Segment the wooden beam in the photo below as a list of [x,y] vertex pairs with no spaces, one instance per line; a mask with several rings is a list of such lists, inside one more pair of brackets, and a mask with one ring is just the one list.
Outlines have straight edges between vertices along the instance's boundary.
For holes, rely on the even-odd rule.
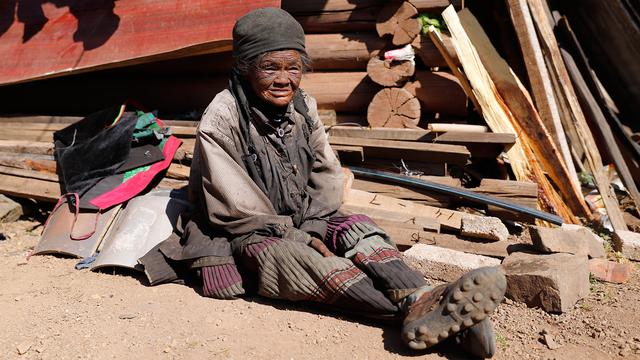
[[385,140],[353,138],[329,136],[329,144],[336,145],[359,146],[364,148],[365,154],[365,158],[368,156],[380,158],[386,158],[424,161],[428,159],[431,162],[442,162],[465,165],[470,155],[469,151],[463,146],[456,145],[421,143]]
[[436,220],[430,217],[413,214],[409,214],[401,212],[377,208],[373,208],[369,206],[354,205],[346,202],[341,207],[339,211],[350,214],[364,214],[376,221],[393,221],[402,224],[414,225],[423,230],[439,232],[440,228],[440,223]]
[[529,6],[534,20],[542,41],[542,45],[550,52],[553,63],[552,69],[559,78],[564,97],[567,99],[573,116],[573,122],[585,152],[586,157],[613,227],[616,231],[621,230],[627,230],[627,227],[622,216],[617,199],[611,187],[607,176],[605,172],[601,158],[594,140],[578,101],[574,90],[571,84],[571,80],[565,67],[558,45],[551,27],[546,5],[540,0],[528,0]]
[[376,128],[364,128],[345,126],[333,126],[328,131],[329,136],[344,137],[352,137],[372,139],[403,141],[436,142],[445,144],[462,143],[496,144],[508,147],[514,144],[516,139],[515,134],[509,133],[493,133],[489,132],[483,133],[456,131],[450,131],[443,133],[434,133],[428,130],[420,129],[398,129]]
[[614,163],[617,172],[635,204],[636,209],[640,206],[640,194],[620,148],[611,128],[592,93],[590,91],[573,58],[566,50],[560,49],[568,72],[570,76],[579,101],[584,112],[585,119],[589,120],[590,128],[601,138],[604,143],[600,148],[605,152]]
[[365,192],[360,190],[352,189],[347,195],[345,199],[344,205],[349,206],[353,206],[365,209],[376,210],[381,210],[389,212],[395,212],[412,216],[420,216],[434,219],[439,222],[442,227],[448,229],[459,230],[461,226],[461,221],[463,217],[472,215],[452,210],[417,204],[410,201],[398,199],[387,196]]
[[533,21],[526,0],[508,0],[512,21],[519,41],[528,75],[533,97],[541,119],[551,134],[557,146],[560,150],[564,161],[575,187],[579,187],[577,175],[572,159],[556,102],[552,84],[549,77],[541,47],[537,37]]
[[449,7],[442,13],[452,35],[452,40],[470,83],[481,107],[484,119],[494,132],[518,134],[516,142],[507,152],[509,161],[517,180],[522,181],[533,181],[539,184],[544,196],[540,196],[539,205],[542,210],[554,212],[568,222],[574,223],[578,221],[551,185],[528,145],[520,135],[521,131],[516,129],[516,122],[512,114],[497,91],[495,85],[483,64],[476,50],[453,8]]
[[496,87],[498,92],[513,116],[515,127],[521,129],[518,133],[529,146],[544,170],[551,178],[559,189],[565,202],[569,205],[574,214],[584,217],[591,217],[591,211],[584,199],[576,174],[569,171],[564,162],[562,154],[556,146],[550,134],[545,127],[527,91],[506,62],[498,53],[471,12],[466,9],[457,14],[461,24],[475,48],[484,66]]

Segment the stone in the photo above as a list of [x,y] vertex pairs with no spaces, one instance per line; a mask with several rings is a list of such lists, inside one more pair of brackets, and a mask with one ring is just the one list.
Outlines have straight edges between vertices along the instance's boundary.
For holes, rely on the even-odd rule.
[[456,280],[465,273],[471,270],[483,267],[500,265],[500,260],[485,256],[465,253],[460,251],[453,250],[425,244],[416,244],[408,250],[404,252],[405,259],[409,265],[423,273],[427,278],[450,282]]
[[19,344],[16,349],[19,355],[23,355],[27,353],[31,348],[33,343],[26,341]]
[[625,283],[630,276],[633,270],[633,265],[629,263],[619,263],[602,259],[591,259],[589,262],[589,270],[592,276],[599,280],[618,284]]
[[615,231],[612,238],[614,250],[619,252],[625,257],[630,260],[640,261],[640,233],[633,232],[629,231]]
[[578,300],[588,295],[590,290],[588,263],[588,257],[562,253],[543,255],[536,255],[524,253],[514,253],[504,259],[502,264],[507,278],[507,286],[506,297],[518,302],[524,303],[530,307],[539,307],[550,313],[562,313],[572,308]]
[[461,221],[461,235],[466,236],[491,240],[500,241],[507,240],[509,233],[506,227],[499,218],[494,217],[476,216],[464,216]]
[[23,214],[23,210],[20,204],[5,196],[0,193],[0,223],[5,223],[17,221]]
[[543,339],[545,343],[550,350],[555,350],[561,347],[557,342],[556,342],[551,334],[546,333],[546,334],[543,335]]
[[537,250],[544,253],[567,253],[577,255],[585,255],[591,258],[605,258],[604,240],[587,228],[579,225],[565,225],[561,228],[553,228],[534,226],[530,226],[530,233],[532,241]]

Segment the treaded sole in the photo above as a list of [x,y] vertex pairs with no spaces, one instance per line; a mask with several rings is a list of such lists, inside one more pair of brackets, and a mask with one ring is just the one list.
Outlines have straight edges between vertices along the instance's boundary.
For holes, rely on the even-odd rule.
[[437,307],[432,311],[426,311],[422,314],[408,314],[416,320],[405,321],[402,331],[402,338],[412,349],[421,350],[432,346],[446,339],[452,335],[479,323],[490,315],[503,300],[506,289],[506,278],[502,270],[497,267],[486,267],[471,271],[464,275],[449,287]]

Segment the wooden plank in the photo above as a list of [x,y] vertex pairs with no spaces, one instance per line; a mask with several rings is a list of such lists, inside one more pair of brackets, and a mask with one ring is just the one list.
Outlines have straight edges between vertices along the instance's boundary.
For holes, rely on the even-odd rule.
[[339,137],[353,137],[371,139],[406,141],[433,142],[436,141],[440,143],[479,143],[498,144],[508,146],[515,144],[515,134],[509,133],[490,133],[492,132],[481,133],[457,131],[450,131],[438,134],[425,129],[399,129],[377,128],[364,128],[348,126],[333,126],[328,131],[328,135]]
[[[31,198],[37,200],[49,202],[56,202],[61,196],[57,175],[30,170],[23,170],[19,171],[15,169],[0,166],[0,194],[4,194],[18,197]],[[172,189],[178,189],[187,186],[187,182],[178,180],[168,179],[162,179],[157,188]]]
[[301,24],[306,33],[332,33],[344,31],[364,31],[375,30],[376,18],[385,2],[380,0],[360,0],[356,1],[344,0],[312,0],[308,1],[290,0],[282,0],[282,8],[291,13]]
[[574,166],[556,102],[552,84],[548,74],[543,54],[536,33],[526,0],[507,0],[516,34],[519,40],[534,100],[541,119],[553,137],[555,142],[562,154],[564,162],[571,176],[570,180],[576,182],[575,186],[579,186],[576,171]]
[[3,176],[0,176],[0,193],[7,195],[19,197],[32,198],[36,200],[51,202],[57,201],[61,195],[59,185],[57,182],[46,181],[33,178],[28,178],[4,174]]
[[108,68],[168,58],[230,49],[232,29],[236,19],[253,9],[261,7],[278,7],[279,0],[253,0],[240,2],[231,0],[196,0],[185,2],[172,0],[145,1],[141,0],[97,1],[95,6],[85,6],[75,2],[66,7],[38,3],[33,6],[22,5],[14,17],[17,2],[8,2],[8,27],[1,32],[0,53],[3,59],[0,63],[0,84],[7,84],[91,70]]
[[485,68],[492,79],[498,92],[515,119],[514,126],[520,129],[519,135],[527,142],[544,170],[559,188],[563,198],[576,216],[591,217],[591,211],[585,201],[575,173],[571,173],[564,162],[562,154],[556,146],[550,134],[545,127],[527,91],[506,62],[498,53],[476,19],[467,9],[461,11],[458,15],[461,24],[475,48]]
[[47,172],[28,170],[6,166],[0,166],[0,174],[5,175],[16,176],[33,179],[49,181],[58,182],[58,176]]
[[539,205],[542,210],[556,213],[568,222],[575,223],[577,220],[551,185],[528,145],[520,136],[521,130],[517,130],[515,126],[516,121],[498,93],[492,80],[483,64],[479,59],[478,53],[452,7],[448,7],[442,14],[449,28],[456,51],[475,94],[482,109],[482,115],[493,132],[518,134],[515,144],[507,150],[509,161],[517,180],[522,181],[533,181],[539,184],[544,196],[540,196]]
[[572,56],[562,48],[561,52],[568,72],[570,76],[580,104],[584,112],[585,117],[589,122],[590,128],[604,143],[600,148],[614,162],[616,170],[635,204],[636,209],[640,206],[640,194],[621,150],[608,122],[589,89]]
[[451,202],[448,196],[436,194],[425,190],[421,190],[413,188],[403,187],[394,184],[384,183],[363,179],[355,179],[352,186],[355,189],[397,198],[416,202],[425,205],[441,207],[448,207]]
[[552,69],[558,77],[562,88],[564,97],[568,100],[569,105],[573,115],[573,122],[583,147],[597,186],[604,203],[612,225],[615,230],[628,230],[625,223],[616,198],[604,169],[603,164],[592,134],[588,126],[581,109],[574,90],[571,84],[571,80],[564,65],[550,22],[546,9],[546,5],[539,0],[529,0],[529,6],[541,38],[543,47],[550,52],[553,63]]
[[11,153],[21,153],[34,154],[49,155],[53,155],[54,151],[54,147],[52,142],[42,142],[23,140],[0,140],[0,152]]
[[396,173],[400,172],[404,174],[408,172],[414,175],[443,176],[448,176],[447,167],[448,167],[446,163],[431,163],[416,161],[411,161],[399,159],[389,159],[369,157],[363,162],[350,162],[345,165],[352,165],[371,169]]
[[52,174],[56,174],[56,163],[53,158],[53,156],[47,155],[25,154],[4,153],[0,153],[0,165],[3,166],[10,167],[18,169],[33,170],[47,172]]
[[465,165],[470,155],[469,151],[463,146],[442,144],[416,143],[386,140],[353,138],[330,136],[329,143],[333,145],[362,146],[365,151],[365,157],[370,156],[374,157],[413,160],[421,161],[427,159],[432,162],[444,162]]
[[419,242],[468,253],[501,258],[508,256],[508,250],[510,247],[515,245],[507,241],[487,242],[480,242],[476,239],[472,240],[469,238],[450,234],[425,232],[420,234]]
[[472,215],[452,210],[417,204],[410,201],[398,199],[387,196],[365,192],[360,190],[353,189],[347,194],[344,205],[348,205],[362,207],[368,209],[375,209],[396,212],[413,216],[417,215],[434,219],[439,222],[442,227],[450,229],[459,230],[461,226],[461,221],[463,217]]
[[[506,180],[490,179],[482,179],[480,186],[468,190],[510,201],[519,205],[535,209],[538,201],[538,185],[531,182],[523,182]],[[535,218],[518,212],[509,211],[509,210],[489,205],[487,208],[487,214],[503,219],[528,223],[532,224],[535,223]]]
[[339,211],[349,214],[364,214],[376,221],[392,221],[404,224],[409,224],[419,226],[421,229],[431,231],[440,231],[440,223],[436,220],[429,217],[405,213],[377,208],[373,208],[369,206],[363,206],[351,204],[344,202]]
[[584,78],[591,93],[595,98],[609,125],[620,143],[620,147],[624,154],[624,158],[638,186],[640,186],[640,144],[632,139],[626,127],[622,123],[614,104],[607,92],[602,86],[598,77],[592,68],[586,55],[576,36],[573,32],[566,18],[563,17],[558,20],[558,29],[562,36],[563,44],[574,57],[580,72]]

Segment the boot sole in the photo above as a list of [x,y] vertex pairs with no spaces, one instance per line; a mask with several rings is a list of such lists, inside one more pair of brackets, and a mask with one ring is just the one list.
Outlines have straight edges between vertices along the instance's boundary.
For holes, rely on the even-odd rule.
[[446,339],[452,335],[470,327],[480,322],[490,315],[503,300],[506,287],[506,279],[502,270],[497,267],[489,267],[474,270],[464,275],[448,289],[437,308],[412,321],[404,324],[402,334],[403,339],[412,349],[421,350],[432,346]]

